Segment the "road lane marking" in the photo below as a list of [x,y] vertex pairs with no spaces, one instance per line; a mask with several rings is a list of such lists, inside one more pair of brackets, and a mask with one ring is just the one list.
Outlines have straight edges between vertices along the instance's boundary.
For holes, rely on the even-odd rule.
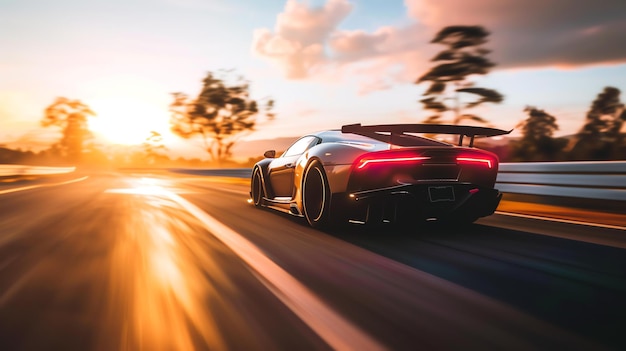
[[521,214],[509,212],[496,211],[495,213],[501,215],[533,219],[563,223],[581,225],[604,228],[607,229],[626,230],[626,227],[622,226],[618,226],[605,224],[593,223],[589,222],[572,220],[562,219],[532,215]]
[[84,176],[84,177],[59,183],[34,185],[23,187],[8,189],[4,190],[0,190],[0,195],[15,192],[21,191],[38,188],[44,187],[48,187],[62,185],[78,182],[85,180],[89,177],[88,176]]
[[327,305],[310,290],[269,258],[256,246],[238,233],[217,220],[195,205],[176,194],[163,190],[163,194],[178,204],[202,223],[206,229],[225,244],[252,268],[262,283],[271,291],[330,346],[337,350],[385,350],[386,348],[374,339],[337,313]]

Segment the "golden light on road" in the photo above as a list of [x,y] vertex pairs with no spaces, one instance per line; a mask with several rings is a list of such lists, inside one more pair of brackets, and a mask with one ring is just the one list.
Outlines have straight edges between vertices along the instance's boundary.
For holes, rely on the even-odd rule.
[[[111,304],[129,306],[123,332],[126,337],[119,350],[194,350],[198,342],[213,350],[225,350],[227,345],[224,327],[218,323],[219,315],[224,313],[225,300],[236,298],[239,293],[235,286],[235,277],[228,275],[219,257],[204,248],[202,244],[208,244],[208,233],[220,242],[215,244],[219,251],[226,249],[240,257],[267,288],[333,349],[384,350],[376,340],[336,312],[313,292],[269,258],[251,242],[170,189],[162,180],[150,178],[142,178],[131,182],[131,188],[109,189],[107,193],[132,195],[129,199],[133,209],[123,221],[126,226],[119,234],[112,262],[112,281],[120,286],[113,286],[110,294],[118,299]],[[235,323],[248,330],[255,325],[244,317],[249,310],[238,313],[229,310],[228,323]],[[181,222],[180,217],[189,219]]]
[[144,100],[121,97],[111,97],[107,98],[95,99],[89,102],[90,106],[98,116],[89,120],[89,127],[97,136],[102,138],[111,143],[128,145],[141,144],[149,136],[151,131],[156,131],[163,135],[169,135],[169,114],[166,107],[161,107]]
[[212,349],[226,349],[218,327],[210,314],[205,313],[207,301],[216,300],[216,291],[204,278],[207,273],[219,281],[224,279],[212,258],[205,253],[195,249],[195,245],[189,241],[187,224],[173,219],[168,213],[180,211],[179,206],[164,196],[167,192],[156,179],[142,178],[129,188],[110,190],[106,192],[139,196],[147,200],[148,207],[136,207],[125,221],[127,227],[119,235],[113,255],[111,277],[114,284],[111,289],[111,294],[114,298],[113,305],[131,307],[125,312],[123,329],[126,336],[119,346],[119,350],[194,350],[197,342],[202,342]]

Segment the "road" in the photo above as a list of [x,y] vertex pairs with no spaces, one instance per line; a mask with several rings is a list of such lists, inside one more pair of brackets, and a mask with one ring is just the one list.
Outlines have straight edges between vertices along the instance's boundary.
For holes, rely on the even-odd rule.
[[351,227],[324,232],[307,227],[300,219],[256,208],[246,202],[248,188],[244,183],[221,178],[131,172],[78,174],[44,180],[0,184],[0,344],[3,350],[375,350],[495,350],[616,350],[626,348],[623,332],[626,320],[626,232],[625,228],[592,226],[496,214],[462,230],[425,225],[409,230]]

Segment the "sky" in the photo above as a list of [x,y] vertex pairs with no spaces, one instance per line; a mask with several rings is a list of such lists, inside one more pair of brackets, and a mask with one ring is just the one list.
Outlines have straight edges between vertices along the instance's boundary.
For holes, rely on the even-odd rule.
[[0,144],[36,148],[49,143],[57,131],[39,126],[45,108],[60,96],[85,102],[98,114],[89,123],[100,143],[140,144],[153,130],[161,133],[173,154],[192,157],[203,156],[199,142],[181,140],[169,133],[169,106],[174,91],[196,96],[206,72],[232,68],[250,80],[254,99],[273,98],[276,103],[276,119],[261,122],[256,130],[241,140],[293,137],[346,124],[419,123],[431,114],[418,103],[427,86],[413,83],[434,64],[429,60],[444,47],[429,42],[438,31],[448,25],[483,25],[491,34],[486,45],[492,52],[487,56],[497,64],[487,76],[471,77],[476,85],[497,90],[506,97],[503,103],[466,111],[481,115],[498,128],[510,129],[526,118],[524,107],[533,105],[555,116],[560,129],[557,135],[573,134],[582,127],[588,107],[606,85],[622,90],[622,101],[626,101],[626,1],[620,0],[293,0],[0,0]]

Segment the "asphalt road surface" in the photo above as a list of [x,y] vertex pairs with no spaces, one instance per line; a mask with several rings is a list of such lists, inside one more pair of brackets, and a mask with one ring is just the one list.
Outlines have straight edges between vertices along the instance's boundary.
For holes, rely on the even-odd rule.
[[2,184],[0,188],[0,350],[328,350],[617,350],[626,348],[626,228],[565,223],[497,214],[461,230],[426,224],[410,229],[347,227],[325,232],[308,228],[304,221],[247,204],[248,188],[244,183],[218,178],[160,174],[111,173],[75,175],[62,178]]

